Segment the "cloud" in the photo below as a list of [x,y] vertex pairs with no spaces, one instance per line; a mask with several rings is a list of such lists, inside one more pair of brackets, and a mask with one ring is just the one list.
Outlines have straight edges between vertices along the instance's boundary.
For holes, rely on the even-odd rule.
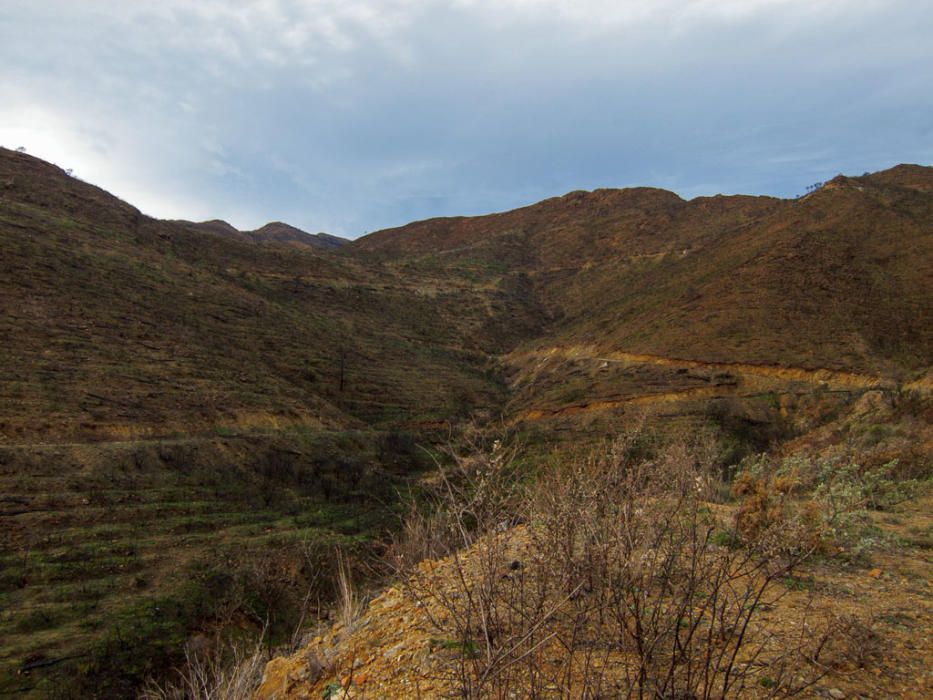
[[904,0],[658,0],[648,3],[623,0],[198,0],[165,0],[160,2],[6,0],[0,14],[0,144],[19,145],[57,162],[159,216],[229,219],[244,229],[282,218],[305,228],[352,235],[426,216],[499,210],[577,188],[657,183],[687,194],[710,194],[715,189],[793,195],[805,184],[845,170],[860,172],[906,160],[931,162],[933,138],[928,117],[933,111],[933,7]]

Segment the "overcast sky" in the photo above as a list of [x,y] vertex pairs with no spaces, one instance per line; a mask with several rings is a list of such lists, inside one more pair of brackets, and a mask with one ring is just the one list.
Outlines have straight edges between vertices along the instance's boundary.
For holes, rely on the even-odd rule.
[[0,145],[25,148],[161,218],[226,219],[242,230],[280,219],[308,230],[351,236],[429,216],[480,213],[508,209],[576,189],[645,185],[669,188],[684,196],[739,192],[794,196],[814,181],[888,167],[899,162],[933,163],[933,1],[925,0],[201,0],[0,0]]

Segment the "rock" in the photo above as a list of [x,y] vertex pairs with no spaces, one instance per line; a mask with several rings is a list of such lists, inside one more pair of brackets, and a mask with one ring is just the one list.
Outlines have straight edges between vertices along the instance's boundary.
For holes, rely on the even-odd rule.
[[316,682],[323,674],[325,670],[325,664],[314,650],[309,649],[304,652],[288,658],[280,657],[272,660],[266,665],[260,686],[255,695],[256,700],[281,700],[295,693],[295,689],[307,689]]
[[837,688],[832,688],[828,691],[828,695],[835,700],[845,700],[846,694],[841,690]]
[[318,680],[325,670],[325,664],[321,659],[314,651],[309,649],[303,656],[304,665],[296,675],[300,674],[300,680],[312,684]]
[[404,648],[404,642],[399,642],[399,643],[387,649],[383,653],[384,658],[392,658]]
[[288,659],[280,657],[273,659],[267,663],[263,675],[260,687],[256,693],[256,697],[262,700],[276,700],[286,694],[287,690],[287,675],[289,664]]

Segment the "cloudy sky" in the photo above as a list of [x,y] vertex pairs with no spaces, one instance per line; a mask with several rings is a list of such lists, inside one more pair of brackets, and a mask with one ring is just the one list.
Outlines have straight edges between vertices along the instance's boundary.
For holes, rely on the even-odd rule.
[[242,229],[274,220],[348,236],[431,216],[504,210],[572,190],[646,184],[672,189],[684,196],[739,192],[793,196],[815,181],[907,162],[933,164],[933,2],[927,0],[230,0],[1,0],[0,5],[0,146],[19,147],[67,168],[160,218],[225,219]]

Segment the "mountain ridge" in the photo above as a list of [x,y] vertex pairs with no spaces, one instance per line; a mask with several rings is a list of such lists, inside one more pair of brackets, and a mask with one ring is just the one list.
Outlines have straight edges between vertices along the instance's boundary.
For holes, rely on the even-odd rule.
[[[521,440],[530,466],[598,445],[644,419],[655,437],[679,434],[713,436],[727,471],[748,457],[798,441],[864,445],[871,465],[899,463],[905,474],[921,473],[933,450],[929,428],[933,345],[933,169],[905,166],[874,175],[836,178],[800,200],[737,196],[686,199],[653,188],[572,193],[497,215],[416,222],[333,248],[283,223],[244,233],[220,220],[197,223],[151,219],[133,206],[38,159],[0,149],[0,461],[0,598],[0,691],[31,695],[133,697],[148,680],[183,663],[183,649],[229,624],[238,629],[273,620],[272,634],[289,635],[335,547],[378,548],[403,509],[399,494],[418,490],[429,459],[477,426]],[[312,559],[313,544],[328,560]]]
[[339,248],[348,243],[348,239],[322,232],[312,234],[286,223],[278,221],[270,222],[257,229],[251,230],[240,230],[223,220],[216,219],[202,222],[193,222],[185,220],[172,220],[172,222],[190,229],[231,237],[260,244],[276,243],[298,247],[306,247],[324,250],[331,250]]
[[[616,371],[608,381],[589,375],[560,400],[549,383],[574,370],[571,360],[519,397],[507,398],[513,378],[535,376],[531,356],[542,348],[592,346],[595,352],[679,358],[686,362],[762,365],[867,374],[899,384],[923,375],[933,355],[933,238],[928,233],[933,214],[933,168],[905,165],[867,176],[837,178],[798,201],[736,195],[687,199],[658,188],[580,191],[495,215],[428,220],[374,233],[336,248],[288,243],[308,234],[278,222],[248,233],[217,220],[198,224],[151,219],[115,197],[31,156],[5,151],[0,154],[0,228],[4,249],[4,326],[10,341],[0,364],[7,378],[0,432],[21,443],[26,424],[67,439],[123,434],[129,424],[142,436],[178,429],[170,426],[283,425],[322,418],[329,425],[436,422],[477,410],[526,412],[612,395],[612,381],[627,387],[633,379]],[[664,392],[685,388],[673,372],[650,370]],[[260,234],[279,243],[256,246]]]

